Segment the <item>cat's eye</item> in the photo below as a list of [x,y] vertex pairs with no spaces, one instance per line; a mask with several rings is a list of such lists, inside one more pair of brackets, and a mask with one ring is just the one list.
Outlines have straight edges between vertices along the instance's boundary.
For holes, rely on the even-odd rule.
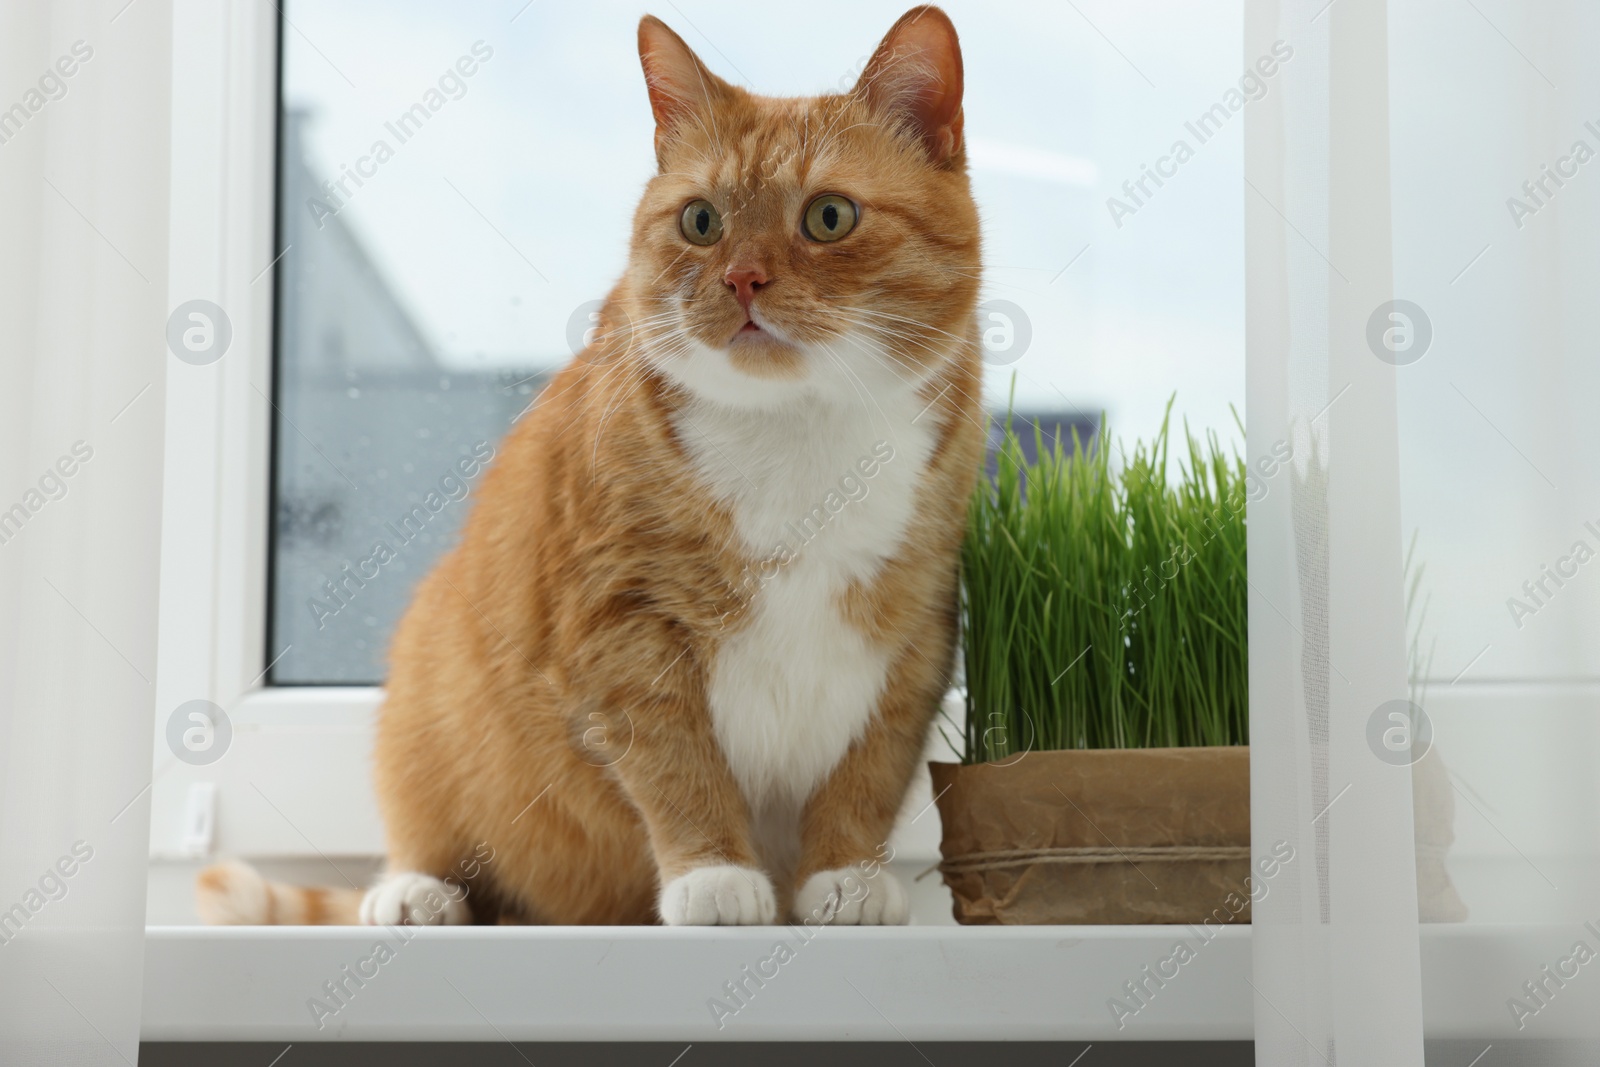
[[816,241],[825,243],[836,241],[848,234],[857,224],[858,212],[855,204],[847,198],[833,194],[825,194],[814,199],[806,209],[803,219],[803,227],[807,236]]
[[680,228],[684,237],[693,244],[704,246],[715,244],[721,238],[723,230],[721,217],[716,208],[706,200],[701,199],[690,202],[684,209],[680,218]]

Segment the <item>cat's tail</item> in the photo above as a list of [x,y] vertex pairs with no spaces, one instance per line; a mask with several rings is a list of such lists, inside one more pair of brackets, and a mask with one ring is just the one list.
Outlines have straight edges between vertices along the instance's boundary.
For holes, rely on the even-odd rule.
[[303,887],[268,881],[251,865],[237,861],[226,861],[204,868],[196,877],[196,907],[201,920],[208,925],[356,925],[360,923],[359,910],[364,894],[361,890],[346,888]]

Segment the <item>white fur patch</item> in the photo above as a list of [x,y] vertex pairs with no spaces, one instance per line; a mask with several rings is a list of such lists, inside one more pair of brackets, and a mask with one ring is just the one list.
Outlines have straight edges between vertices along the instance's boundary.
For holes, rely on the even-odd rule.
[[838,925],[903,925],[909,922],[909,900],[905,889],[893,874],[880,867],[870,875],[855,866],[815,873],[797,890],[793,907],[794,917],[800,921]]
[[[697,396],[680,413],[678,431],[703,481],[731,509],[744,549],[753,560],[787,560],[757,575],[753,599],[711,666],[710,703],[717,737],[754,814],[765,860],[777,871],[785,868],[794,851],[795,814],[871,720],[886,678],[890,654],[848,623],[839,610],[839,597],[852,581],[870,580],[899,547],[915,508],[918,485],[935,443],[937,423],[913,383],[894,373],[863,338],[830,346],[832,355],[807,353],[809,375],[797,381],[756,380],[732,367],[720,350],[702,349],[688,355],[673,374]],[[750,405],[739,406],[740,389],[748,389]],[[702,391],[698,384],[712,377],[718,385]]]
[[662,889],[658,906],[664,923],[668,925],[771,925],[776,919],[776,901],[771,881],[763,871],[732,865],[714,865],[697,868],[668,882]]
[[434,876],[415,872],[396,872],[387,874],[364,896],[358,915],[363,925],[464,925],[471,923],[471,913],[464,901],[459,898],[460,887],[453,889]]

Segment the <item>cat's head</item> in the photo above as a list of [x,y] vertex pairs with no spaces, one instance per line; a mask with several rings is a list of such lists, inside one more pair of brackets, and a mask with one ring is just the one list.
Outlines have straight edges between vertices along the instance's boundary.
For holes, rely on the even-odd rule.
[[697,396],[745,407],[777,407],[806,394],[846,398],[880,388],[913,387],[933,376],[949,359],[972,358],[980,264],[978,219],[967,179],[962,106],[963,67],[954,26],[940,9],[920,6],[904,15],[885,36],[849,92],[805,98],[759,97],[714,75],[674,31],[649,15],[639,25],[639,47],[655,123],[658,167],[636,212],[628,273],[619,293],[630,323],[632,351]]

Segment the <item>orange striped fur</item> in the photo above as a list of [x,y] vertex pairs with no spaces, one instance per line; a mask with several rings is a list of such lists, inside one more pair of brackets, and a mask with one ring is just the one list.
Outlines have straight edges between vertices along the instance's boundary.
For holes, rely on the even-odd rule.
[[[562,371],[506,438],[458,544],[420,585],[396,633],[376,738],[375,777],[386,824],[390,873],[360,907],[348,893],[271,887],[239,865],[210,869],[198,886],[210,921],[638,923],[773,922],[827,908],[835,922],[905,922],[904,891],[877,865],[949,678],[956,642],[957,551],[983,448],[976,307],[980,270],[979,225],[966,174],[959,47],[947,16],[922,6],[895,23],[850,93],[798,99],[761,97],[717,78],[665,24],[646,16],[638,29],[660,164],[635,213],[629,265],[606,302],[596,342]],[[802,220],[821,194],[845,197],[859,210],[855,228],[836,241],[814,240]],[[685,207],[702,199],[716,208],[723,235],[708,246],[686,240]]]

